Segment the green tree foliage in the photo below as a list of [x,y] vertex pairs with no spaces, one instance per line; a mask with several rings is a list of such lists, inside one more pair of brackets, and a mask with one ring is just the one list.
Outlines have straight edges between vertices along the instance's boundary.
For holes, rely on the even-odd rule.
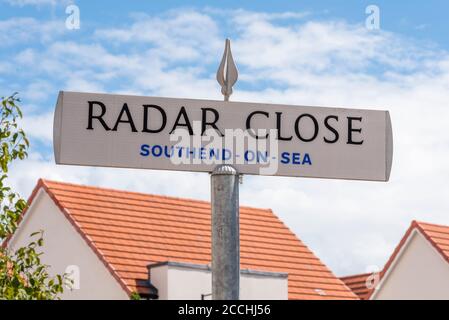
[[[41,254],[40,249],[43,245],[43,231],[32,233],[29,245],[12,251],[2,244],[0,248],[0,299],[56,299],[63,291],[63,286],[69,282],[67,275],[58,275],[52,278],[48,272],[48,266],[41,263]],[[15,160],[22,160],[26,158],[29,142],[23,130],[19,127],[18,122],[22,117],[22,113],[18,105],[20,101],[16,94],[6,98],[1,98],[0,127],[0,199],[1,206],[0,215],[0,242],[9,238],[16,230],[22,215],[27,205],[26,201],[22,198],[7,185],[8,170]]]

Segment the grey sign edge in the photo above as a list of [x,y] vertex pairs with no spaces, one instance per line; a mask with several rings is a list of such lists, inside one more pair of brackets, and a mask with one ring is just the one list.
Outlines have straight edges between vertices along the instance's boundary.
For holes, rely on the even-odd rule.
[[53,125],[53,146],[55,162],[56,164],[60,164],[61,144],[62,122],[63,107],[64,91],[59,91],[59,92],[55,109]]
[[386,141],[385,148],[386,148],[385,153],[385,164],[386,162],[385,169],[386,174],[385,178],[385,182],[389,181],[392,168],[393,156],[393,139],[392,124],[390,114],[390,112],[386,110],[385,115],[386,119],[385,124],[386,122],[385,131],[385,137]]

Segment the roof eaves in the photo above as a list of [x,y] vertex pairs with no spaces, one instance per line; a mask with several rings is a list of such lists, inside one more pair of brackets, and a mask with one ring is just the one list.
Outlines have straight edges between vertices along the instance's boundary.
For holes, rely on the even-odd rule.
[[413,230],[416,228],[415,223],[413,220],[411,224],[404,235],[401,239],[399,243],[395,248],[395,249],[382,270],[379,274],[379,284],[371,289],[369,291],[366,295],[366,299],[368,300],[372,299],[378,290],[377,288],[381,286],[385,276],[391,266],[396,259],[398,255],[401,251],[403,247],[406,243]]
[[[385,277],[398,256],[402,251],[404,247],[408,242],[410,237],[414,231],[417,231],[428,239],[423,230],[419,225],[417,221],[413,220],[411,224],[404,235],[387,262],[384,267],[380,274],[380,281],[378,287],[380,287],[385,279]],[[367,299],[373,298],[377,291],[375,286],[367,295]]]
[[449,258],[444,252],[441,248],[426,231],[421,225],[421,222],[415,221],[412,222],[415,226],[421,233],[431,244],[438,252],[443,258],[448,264],[449,262]]
[[[91,239],[84,233],[79,225],[71,216],[68,210],[61,204],[43,179],[39,179],[38,184],[37,184],[28,200],[28,208],[41,188],[45,191],[68,220],[85,241],[86,243],[93,251],[111,274],[128,295],[129,297],[133,293],[116,271],[106,260],[100,251],[95,245]],[[26,209],[23,214],[19,224],[23,219],[28,210]],[[7,238],[5,242],[6,244],[11,239]]]
[[[17,227],[19,226],[24,219],[31,205],[31,204],[37,195],[39,191],[43,185],[43,180],[39,179],[37,184],[34,188],[32,192],[27,201],[27,205],[25,209],[23,211],[17,223]],[[1,246],[3,248],[7,247],[8,243],[12,240],[13,235],[12,234],[2,241]]]

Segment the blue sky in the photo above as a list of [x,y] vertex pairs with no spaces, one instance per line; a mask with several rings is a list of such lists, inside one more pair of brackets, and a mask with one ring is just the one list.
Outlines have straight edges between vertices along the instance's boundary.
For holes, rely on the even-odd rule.
[[[134,12],[145,12],[151,14],[158,14],[174,8],[195,8],[216,7],[230,9],[244,9],[252,11],[273,12],[298,11],[310,12],[315,19],[343,19],[351,23],[362,23],[365,18],[365,9],[369,4],[374,4],[380,7],[382,29],[403,34],[414,38],[434,41],[446,49],[449,45],[449,39],[445,31],[448,26],[447,17],[448,5],[446,0],[431,0],[423,2],[415,1],[368,1],[352,0],[290,1],[286,0],[270,1],[230,1],[222,2],[200,1],[185,1],[145,1],[131,0],[129,1],[74,1],[82,11],[83,18],[91,27],[113,25],[124,23],[129,19],[128,15]],[[56,19],[65,15],[65,6],[37,5],[19,5],[11,6],[10,3],[22,3],[27,1],[13,1],[0,2],[0,19],[21,16],[32,16],[44,19]]]
[[[226,36],[231,38],[233,52],[240,74],[232,100],[245,101],[383,109],[390,110],[393,123],[395,150],[391,181],[386,184],[348,181],[263,177],[246,177],[241,188],[241,203],[265,208],[270,207],[338,275],[369,271],[375,266],[381,268],[411,221],[415,219],[449,225],[448,178],[449,138],[445,130],[449,116],[449,45],[447,13],[449,9],[448,1],[235,1],[217,2],[191,1],[186,5],[180,1],[120,1],[2,0],[0,4],[0,96],[8,95],[15,91],[20,93],[25,114],[23,125],[31,138],[32,146],[29,159],[16,165],[11,174],[11,182],[26,197],[40,177],[65,181],[192,198],[209,199],[209,179],[208,174],[164,172],[55,166],[52,152],[52,119],[58,90],[105,92],[196,98],[222,99],[215,76]],[[73,2],[80,8],[81,26],[80,30],[67,30],[65,7]],[[380,30],[370,30],[365,27],[365,8],[371,4],[378,5],[380,12]]]

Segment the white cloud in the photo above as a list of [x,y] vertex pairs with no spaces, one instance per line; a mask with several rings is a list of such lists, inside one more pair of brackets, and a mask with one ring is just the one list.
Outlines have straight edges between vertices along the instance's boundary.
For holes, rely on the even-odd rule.
[[[0,62],[0,75],[9,73],[13,70],[14,70],[13,66],[9,63],[5,62],[1,61],[3,62]],[[1,82],[4,79],[0,79]]]
[[58,4],[67,4],[73,1],[65,0],[4,0],[4,2],[6,2],[13,6],[21,6],[19,7],[28,6],[43,6],[50,5],[54,6]]
[[23,65],[28,66],[33,65],[36,61],[36,54],[34,50],[30,48],[28,48],[20,52],[16,55],[15,60],[17,63],[17,64],[22,66]]
[[[387,109],[391,111],[395,144],[394,164],[390,183],[385,183],[266,177],[245,177],[241,190],[241,204],[272,208],[301,239],[318,253],[320,258],[339,274],[365,271],[368,265],[383,265],[412,219],[449,224],[449,204],[445,199],[449,191],[448,178],[449,137],[445,134],[446,122],[449,117],[449,53],[438,49],[431,49],[395,34],[382,31],[371,32],[360,26],[338,21],[303,21],[302,17],[279,13],[277,17],[269,14],[238,11],[221,13],[224,17],[206,11],[178,10],[157,17],[142,15],[128,26],[97,30],[88,44],[64,41],[54,41],[40,51],[23,51],[16,60],[36,74],[36,80],[44,77],[51,83],[49,88],[56,99],[57,90],[66,88],[89,91],[116,91],[168,96],[222,99],[214,75],[223,49],[223,28],[233,28],[232,48],[240,75],[232,100]],[[54,166],[51,156],[34,150],[32,157],[14,168],[11,181],[27,194],[39,177],[172,195],[209,199],[209,176],[202,174]],[[27,126],[37,138],[51,146],[51,131],[43,127],[51,127],[51,114],[46,110],[42,115],[31,117]]]
[[209,15],[195,11],[172,11],[162,17],[155,16],[141,15],[138,18],[131,26],[122,28],[99,29],[95,33],[98,38],[120,43],[141,43],[154,46],[158,55],[158,59],[173,61],[173,60],[186,62],[205,59],[209,61],[212,52],[222,45],[222,41],[219,36],[217,24]]
[[30,137],[50,145],[52,144],[53,136],[53,112],[48,112],[50,113],[46,113],[34,115],[29,115],[24,118],[21,122],[22,127],[29,137]]
[[30,101],[38,101],[45,100],[49,95],[55,88],[48,82],[42,79],[35,79],[26,89],[21,95],[23,99],[23,100]]
[[59,21],[58,20],[52,21],[41,21],[33,18],[23,17],[15,17],[5,20],[0,20],[0,41],[4,46],[8,45],[9,46],[17,44],[29,44],[34,41],[47,42],[51,41],[57,36],[63,34],[66,30],[63,20]]
[[281,21],[284,20],[304,20],[304,18],[309,17],[312,13],[309,11],[288,11],[274,12],[251,11],[244,9],[228,9],[213,7],[206,7],[201,11],[210,15],[215,18],[216,17],[224,18],[225,22],[226,22],[233,18],[238,17],[239,20],[249,23],[255,20],[268,20],[272,21],[277,20]]

